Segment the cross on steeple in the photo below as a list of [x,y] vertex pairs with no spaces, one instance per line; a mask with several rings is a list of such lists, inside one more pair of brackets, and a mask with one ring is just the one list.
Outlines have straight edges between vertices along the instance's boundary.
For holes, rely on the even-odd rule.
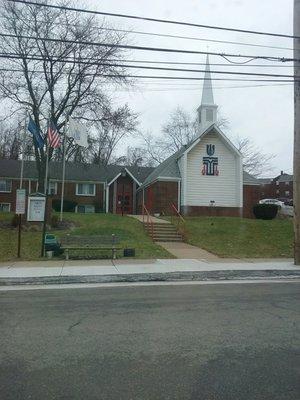
[[209,60],[209,56],[207,55],[205,72],[204,79],[202,94],[201,105],[197,108],[198,116],[198,123],[201,132],[203,130],[217,121],[217,110],[218,106],[214,102],[214,98],[213,93],[211,76]]

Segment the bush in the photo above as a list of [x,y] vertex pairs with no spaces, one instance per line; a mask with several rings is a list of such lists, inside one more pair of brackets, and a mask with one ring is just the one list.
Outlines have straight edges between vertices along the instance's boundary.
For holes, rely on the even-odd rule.
[[[78,204],[74,201],[69,200],[65,199],[63,202],[63,211],[66,212],[74,212],[77,205]],[[52,202],[52,207],[56,212],[60,212],[61,201],[58,199],[54,199]]]
[[256,204],[253,208],[253,212],[256,218],[259,219],[269,220],[273,219],[277,216],[278,210],[278,206],[274,204]]

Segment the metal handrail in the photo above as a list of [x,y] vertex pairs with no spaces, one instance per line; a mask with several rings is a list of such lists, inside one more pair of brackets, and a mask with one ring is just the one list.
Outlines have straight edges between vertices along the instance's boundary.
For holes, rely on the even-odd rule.
[[154,235],[154,230],[153,221],[151,216],[145,204],[143,204],[142,210],[143,220],[143,224],[145,224],[145,215],[146,217],[146,221],[148,232],[150,227],[151,237],[152,241],[153,241]]
[[174,204],[175,203],[171,203],[171,207],[173,208],[177,215],[181,220],[182,222],[186,222],[185,221],[183,217]]
[[[171,223],[176,226],[177,231],[186,239],[186,235],[185,220],[179,211],[174,204],[175,203],[171,203],[171,210],[172,208],[174,212],[175,210],[175,215],[172,215],[171,216]],[[177,222],[175,223],[174,219],[173,221],[174,216],[178,217],[177,218]]]

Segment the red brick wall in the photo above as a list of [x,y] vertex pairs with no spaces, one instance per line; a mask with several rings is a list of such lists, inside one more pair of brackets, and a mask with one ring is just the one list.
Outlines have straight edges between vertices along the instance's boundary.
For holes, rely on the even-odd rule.
[[[104,188],[102,183],[96,183],[96,187],[95,196],[86,196],[76,195],[76,182],[66,182],[65,185],[64,195],[64,199],[76,202],[79,205],[94,205],[96,211],[104,211],[103,192]],[[62,184],[58,181],[57,188],[57,194],[49,196],[53,199],[59,199],[60,201],[61,195],[61,188]]]
[[[150,185],[144,189],[144,198],[145,204],[150,214],[156,213],[160,213],[166,215],[170,215],[174,213],[174,212],[171,206],[172,202],[177,209],[178,205],[178,182],[157,181]],[[142,213],[142,200],[143,196],[142,190],[137,193],[137,205],[138,213]]]
[[[288,186],[285,182],[279,182],[279,186],[278,184],[277,186],[275,181],[269,184],[261,185],[260,186],[260,199],[271,198],[285,198],[292,199],[293,197],[293,182],[289,182]],[[289,195],[286,195],[285,191],[289,191]]]
[[244,185],[243,188],[243,217],[246,218],[254,218],[253,210],[253,206],[259,202],[260,198],[260,186],[258,185]]
[[219,207],[215,206],[211,207],[207,206],[182,206],[181,208],[181,212],[183,215],[190,216],[215,216],[238,217],[242,216],[242,208],[236,207]]
[[[78,204],[95,205],[95,208],[102,210],[104,206],[103,201],[103,184],[97,183],[96,186],[96,196],[76,196],[76,183],[70,182],[65,182],[65,194],[64,198],[70,200],[74,201]],[[19,180],[12,180],[12,191],[9,193],[0,193],[0,203],[11,203],[11,212],[15,212],[16,189],[20,188],[19,187]],[[57,194],[55,195],[49,195],[49,199],[60,199],[61,191],[61,183],[58,183]],[[24,180],[23,186],[26,190],[26,195],[28,195],[29,185],[28,180]],[[31,191],[32,193],[36,191],[36,182],[31,180]]]

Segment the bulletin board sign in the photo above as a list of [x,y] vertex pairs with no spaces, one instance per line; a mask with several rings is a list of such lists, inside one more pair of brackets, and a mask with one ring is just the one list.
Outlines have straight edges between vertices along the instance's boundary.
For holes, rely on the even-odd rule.
[[45,210],[46,198],[41,196],[29,196],[28,199],[28,207],[27,220],[29,221],[36,222],[40,222],[44,221]]

